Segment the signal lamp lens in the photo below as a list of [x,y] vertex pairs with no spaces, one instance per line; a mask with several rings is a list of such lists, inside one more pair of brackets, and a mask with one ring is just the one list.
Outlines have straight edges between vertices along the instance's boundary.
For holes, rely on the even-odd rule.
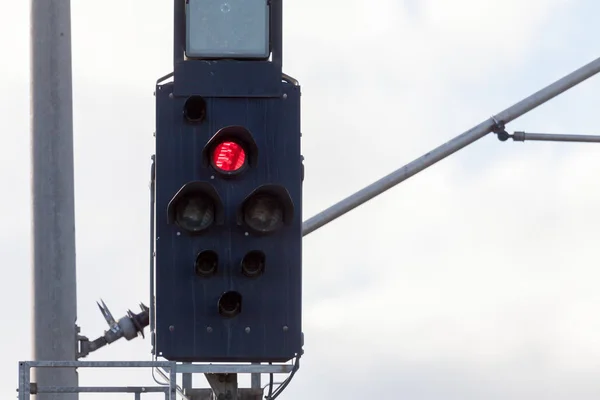
[[266,195],[256,195],[247,202],[244,211],[244,221],[249,227],[259,232],[268,233],[278,229],[283,226],[284,209],[282,204],[277,197]]
[[243,274],[249,277],[256,277],[260,275],[264,272],[265,264],[265,256],[263,252],[259,251],[251,251],[245,255],[242,261],[241,266]]
[[217,145],[214,150],[212,156],[213,165],[219,170],[224,172],[231,173],[238,171],[246,165],[246,153],[243,147],[238,143],[231,141],[226,141]]
[[196,275],[203,277],[207,277],[213,275],[217,272],[218,264],[218,256],[216,252],[212,251],[204,251],[199,253],[196,259],[195,265],[195,269]]
[[190,197],[182,198],[176,206],[175,215],[176,221],[179,226],[184,229],[191,232],[199,232],[209,227],[214,222],[215,214],[215,207],[213,201],[206,196],[201,195],[196,197]]
[[242,301],[242,297],[240,293],[234,291],[230,291],[223,294],[220,298],[218,302],[218,306],[219,312],[222,316],[230,318],[234,317],[241,312]]

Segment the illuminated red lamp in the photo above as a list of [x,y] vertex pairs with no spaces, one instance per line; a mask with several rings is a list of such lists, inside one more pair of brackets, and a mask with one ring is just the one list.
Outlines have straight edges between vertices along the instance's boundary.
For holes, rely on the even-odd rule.
[[224,177],[232,177],[244,172],[247,168],[256,166],[258,158],[258,148],[251,134],[246,128],[239,126],[229,126],[221,129],[209,140],[203,151],[203,158],[206,166],[210,165],[218,173]]
[[212,155],[212,159],[211,159],[213,167],[220,172],[229,173],[233,173],[237,172],[246,166],[246,152],[242,145],[234,141],[223,141],[215,146]]

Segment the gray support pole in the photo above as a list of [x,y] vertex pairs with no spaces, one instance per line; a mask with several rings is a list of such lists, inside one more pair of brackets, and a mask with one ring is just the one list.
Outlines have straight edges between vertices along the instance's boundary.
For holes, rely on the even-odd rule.
[[[32,168],[32,220],[33,304],[33,338],[34,360],[71,361],[76,360],[76,277],[75,254],[74,181],[72,101],[70,0],[31,0],[31,146]],[[78,377],[75,368],[35,368],[35,382],[40,386],[78,386]],[[74,394],[37,394],[37,400],[75,400],[79,395]]]
[[589,78],[600,72],[600,57],[586,65],[508,108],[493,117],[488,119],[446,143],[368,186],[316,215],[303,223],[303,236],[307,235],[375,197],[454,153],[478,140],[491,132],[499,122],[506,124]]

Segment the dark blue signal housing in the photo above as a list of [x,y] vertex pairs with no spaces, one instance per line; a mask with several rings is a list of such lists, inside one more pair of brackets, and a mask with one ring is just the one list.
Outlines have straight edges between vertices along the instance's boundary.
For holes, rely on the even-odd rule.
[[303,172],[300,132],[300,86],[278,78],[280,85],[261,96],[228,97],[210,90],[179,90],[173,82],[156,87],[155,236],[155,350],[157,355],[175,361],[210,362],[286,362],[302,352],[301,304],[302,300],[302,189]]

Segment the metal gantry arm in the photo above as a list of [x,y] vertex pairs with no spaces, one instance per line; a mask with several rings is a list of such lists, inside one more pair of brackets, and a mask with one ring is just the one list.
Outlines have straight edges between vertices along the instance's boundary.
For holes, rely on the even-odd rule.
[[[504,125],[521,116],[600,72],[600,58],[597,59],[569,74],[530,96],[517,103],[431,151],[423,156],[411,162],[316,215],[304,222],[303,227],[303,236],[307,235],[402,182],[494,131],[504,130]],[[517,131],[512,137],[516,141],[531,140],[551,140],[547,134],[525,134]],[[574,140],[574,136],[569,139],[563,134],[562,136],[553,136],[553,140],[564,139],[559,141],[582,141],[594,142],[599,141],[594,137],[585,136],[580,138],[589,140]]]

